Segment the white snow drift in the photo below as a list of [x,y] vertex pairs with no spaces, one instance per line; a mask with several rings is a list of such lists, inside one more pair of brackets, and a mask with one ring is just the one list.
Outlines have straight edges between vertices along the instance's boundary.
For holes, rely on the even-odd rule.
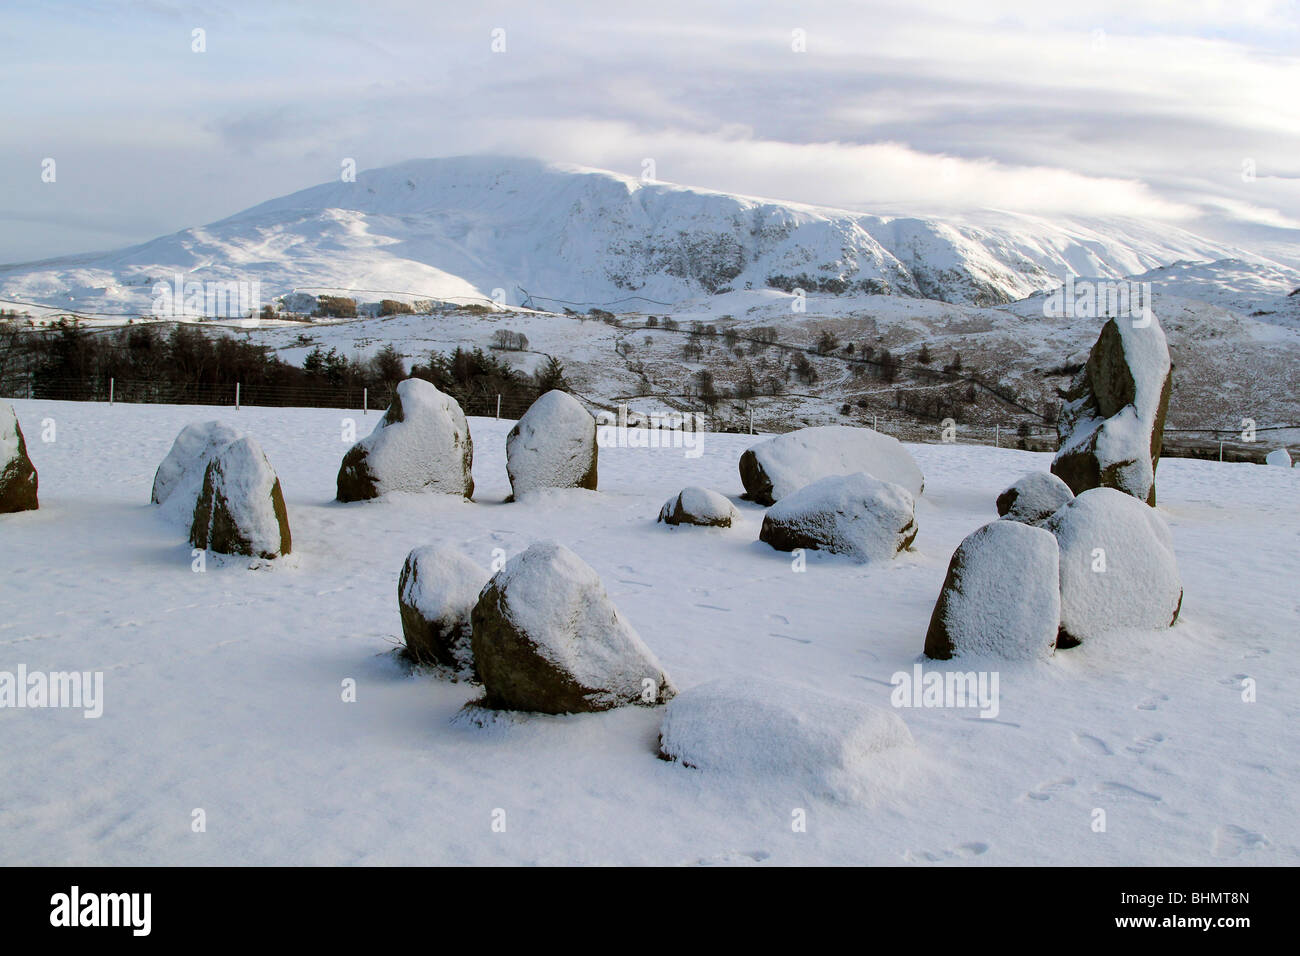
[[789,781],[821,796],[852,799],[863,794],[872,780],[873,761],[885,750],[912,745],[912,737],[900,716],[890,709],[801,687],[793,684],[754,677],[719,678],[682,692],[667,705],[660,733],[660,755],[691,768],[755,781],[774,777]]

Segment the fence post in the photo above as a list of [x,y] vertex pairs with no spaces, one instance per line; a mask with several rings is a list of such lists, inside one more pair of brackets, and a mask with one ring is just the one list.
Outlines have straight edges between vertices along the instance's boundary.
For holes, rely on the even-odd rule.
[[116,378],[110,377],[110,388],[109,403],[111,407],[114,403],[115,379]]
[[235,410],[238,411],[240,407],[240,391],[241,387],[239,382],[236,384],[235,399]]
[[501,402],[501,396],[500,394],[497,395],[496,412],[496,419],[500,420]]
[[1220,439],[1219,446],[1219,462],[1222,463],[1223,461],[1223,457],[1224,441]]
[[363,416],[368,413],[368,388],[363,387]]
[[878,431],[878,414],[873,414],[873,430]]
[[1000,423],[995,424],[995,447],[1000,448]]
[[749,434],[752,435],[754,434],[753,421],[753,412],[752,405],[749,409]]

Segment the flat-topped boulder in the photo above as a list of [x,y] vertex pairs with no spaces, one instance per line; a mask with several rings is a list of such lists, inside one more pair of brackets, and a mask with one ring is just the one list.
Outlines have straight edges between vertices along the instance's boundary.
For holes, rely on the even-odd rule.
[[394,491],[443,493],[472,498],[474,487],[472,473],[473,445],[465,415],[457,401],[422,379],[412,378],[399,383],[393,401],[371,434],[357,443],[345,454],[337,478],[337,500],[344,502],[371,499]]
[[1172,367],[1165,335],[1154,314],[1141,319],[1112,318],[1105,324],[1083,370],[1067,392],[1058,425],[1061,443],[1050,470],[1063,479],[1076,495],[1093,488],[1113,488],[1154,506],[1156,502],[1155,473],[1160,457],[1166,415],[1172,384]]
[[9,403],[0,402],[0,514],[38,509],[38,474],[29,456],[24,436],[15,411]]
[[785,496],[768,510],[761,527],[760,539],[778,550],[812,549],[847,555],[863,562],[889,560],[912,544],[917,532],[912,495],[903,487],[860,473],[827,476]]
[[911,455],[898,440],[864,427],[842,426],[819,426],[806,428],[780,435],[751,447],[742,454],[739,467],[746,498],[767,506],[823,477],[861,473],[899,485],[915,497],[922,493],[924,485],[923,475]]
[[507,470],[514,497],[542,488],[570,488],[597,489],[598,454],[595,418],[572,396],[560,390],[552,390],[539,396],[507,435]]
[[189,541],[195,546],[223,554],[252,556],[271,559],[291,553],[291,538],[284,498],[278,478],[259,445],[251,437],[243,437],[225,446],[208,464],[194,510]]
[[538,542],[509,560],[484,588],[472,613],[472,653],[485,689],[484,705],[491,708],[555,714],[600,711],[627,705],[654,705],[664,703],[677,692],[655,657],[609,597],[597,573],[568,548],[552,542]]

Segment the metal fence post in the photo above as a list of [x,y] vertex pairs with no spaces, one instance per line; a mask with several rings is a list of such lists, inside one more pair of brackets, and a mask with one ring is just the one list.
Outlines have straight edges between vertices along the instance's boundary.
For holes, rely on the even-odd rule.
[[368,414],[368,388],[363,388],[363,415]]
[[995,447],[1000,447],[1000,423],[995,424]]
[[240,407],[240,390],[241,388],[240,383],[237,383],[235,393],[235,410],[238,411]]
[[496,412],[496,419],[500,420],[501,404],[501,396],[500,394],[497,395]]
[[110,386],[109,403],[111,407],[114,404],[115,378],[111,377],[110,380]]

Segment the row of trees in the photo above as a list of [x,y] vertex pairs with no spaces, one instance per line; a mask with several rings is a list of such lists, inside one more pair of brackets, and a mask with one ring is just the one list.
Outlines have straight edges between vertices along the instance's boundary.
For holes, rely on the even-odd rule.
[[106,396],[110,380],[115,380],[119,397],[126,398],[134,385],[148,385],[147,400],[174,400],[188,396],[200,401],[216,388],[242,386],[246,396],[270,389],[283,397],[286,403],[316,404],[341,389],[369,389],[374,405],[384,404],[395,385],[410,374],[427,379],[459,400],[500,395],[515,402],[530,400],[550,388],[570,389],[562,364],[552,357],[534,374],[523,373],[484,350],[456,348],[451,354],[431,353],[426,362],[408,370],[401,354],[390,344],[368,358],[351,358],[334,348],[312,347],[300,368],[285,361],[265,346],[234,336],[212,333],[194,325],[137,324],[109,331],[90,331],[75,321],[62,320],[40,331],[19,329],[15,323],[0,323],[0,390],[57,398],[88,399]]

